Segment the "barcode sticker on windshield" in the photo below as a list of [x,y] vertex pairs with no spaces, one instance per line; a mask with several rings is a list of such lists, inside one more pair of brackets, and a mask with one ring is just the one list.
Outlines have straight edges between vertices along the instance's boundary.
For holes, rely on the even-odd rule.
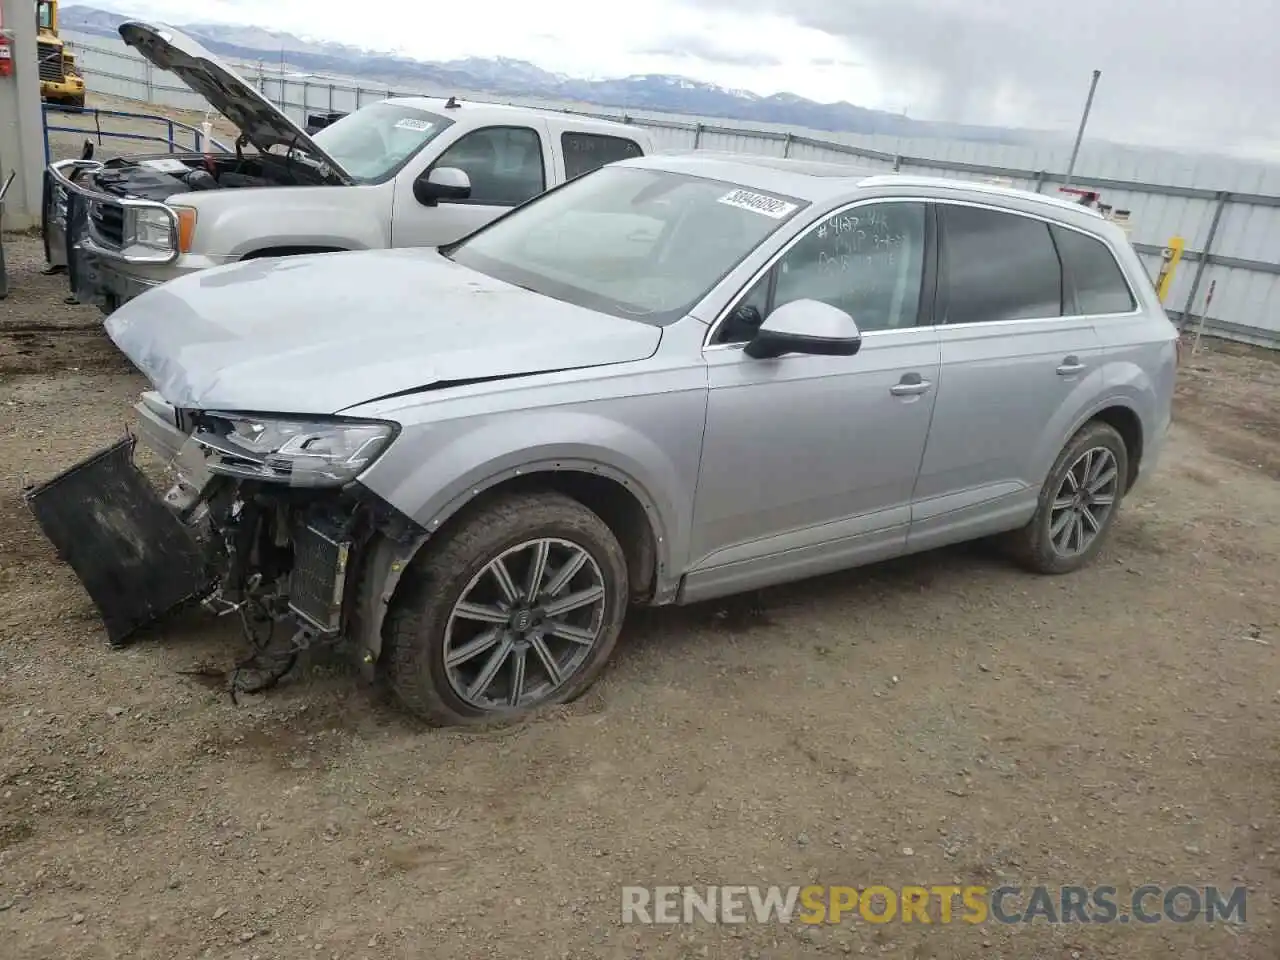
[[797,209],[797,205],[777,198],[743,189],[737,189],[720,198],[718,202],[748,210],[776,219],[782,219]]
[[393,125],[397,128],[423,132],[430,130],[434,124],[428,121],[412,118],[402,118]]

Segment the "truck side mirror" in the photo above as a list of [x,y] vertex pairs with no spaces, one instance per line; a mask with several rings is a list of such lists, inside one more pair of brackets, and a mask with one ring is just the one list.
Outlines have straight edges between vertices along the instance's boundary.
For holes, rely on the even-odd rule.
[[468,199],[471,193],[471,185],[469,177],[465,171],[454,167],[439,167],[430,170],[416,179],[413,185],[413,193],[418,202],[425,206],[435,206],[441,201],[456,201]]

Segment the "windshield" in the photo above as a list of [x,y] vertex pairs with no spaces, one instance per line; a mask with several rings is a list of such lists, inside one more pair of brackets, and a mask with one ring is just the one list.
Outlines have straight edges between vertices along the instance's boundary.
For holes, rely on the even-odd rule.
[[38,24],[39,28],[51,29],[52,25],[52,13],[50,4],[46,2],[41,2],[37,4]]
[[314,134],[311,139],[357,180],[364,182],[382,182],[395,175],[422,147],[450,125],[454,121],[423,110],[400,104],[381,102],[360,109],[338,120]]
[[803,201],[753,190],[721,181],[653,169],[607,166],[587,174],[521,207],[465,240],[441,251],[456,261],[505,282],[598,311],[660,325],[678,320],[759,244],[805,205]]

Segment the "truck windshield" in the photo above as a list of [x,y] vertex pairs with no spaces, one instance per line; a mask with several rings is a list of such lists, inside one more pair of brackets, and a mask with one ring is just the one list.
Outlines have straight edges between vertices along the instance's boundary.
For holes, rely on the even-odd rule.
[[368,183],[382,182],[391,178],[427,143],[452,124],[452,120],[424,110],[389,102],[381,102],[360,109],[338,120],[314,134],[312,139],[356,180]]
[[495,278],[561,300],[603,312],[661,326],[678,320],[755,248],[807,204],[802,200],[721,181],[669,171],[606,165],[528,203],[457,244],[440,249],[445,256]]

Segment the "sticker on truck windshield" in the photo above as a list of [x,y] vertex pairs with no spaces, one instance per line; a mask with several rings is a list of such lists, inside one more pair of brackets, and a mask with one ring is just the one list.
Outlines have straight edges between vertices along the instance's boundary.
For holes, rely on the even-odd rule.
[[718,199],[720,203],[748,210],[776,219],[782,219],[797,209],[797,205],[777,198],[743,189],[737,189]]
[[429,131],[433,126],[432,122],[413,118],[404,118],[397,121],[394,126],[399,129],[403,129],[421,132]]

